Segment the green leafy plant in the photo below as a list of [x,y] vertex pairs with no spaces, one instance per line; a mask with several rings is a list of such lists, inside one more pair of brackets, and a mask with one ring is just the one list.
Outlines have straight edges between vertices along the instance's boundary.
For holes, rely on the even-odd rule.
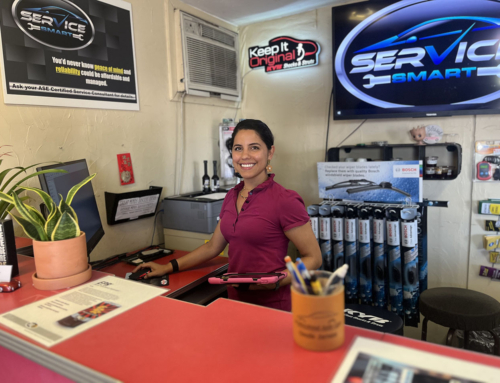
[[70,206],[77,191],[97,175],[94,173],[70,189],[65,199],[59,193],[60,199],[59,206],[54,202],[50,195],[37,188],[17,186],[20,191],[26,190],[35,192],[41,197],[49,212],[47,219],[37,210],[23,202],[16,192],[10,195],[0,191],[0,200],[15,207],[20,216],[17,216],[8,211],[12,218],[21,226],[28,237],[38,241],[55,241],[73,238],[80,236],[80,230],[78,222],[78,218],[73,208]]
[[[49,169],[33,173],[13,183],[14,180],[23,173],[27,173],[27,170],[43,164],[39,163],[26,167],[15,167],[6,169],[0,172],[0,192],[4,193],[10,196],[18,195],[25,190],[20,189],[20,184],[33,177],[35,177],[41,174],[52,173],[66,173],[66,171],[61,169]],[[1,220],[5,219],[14,206],[13,203],[7,202],[5,199],[0,202],[0,218]],[[0,155],[0,157],[9,156],[11,152],[5,152]],[[29,199],[29,196],[20,197],[21,202]],[[18,170],[9,178],[7,178],[10,172],[15,170]],[[0,149],[6,146],[11,146],[9,145],[2,145]],[[4,160],[0,159],[0,166]]]

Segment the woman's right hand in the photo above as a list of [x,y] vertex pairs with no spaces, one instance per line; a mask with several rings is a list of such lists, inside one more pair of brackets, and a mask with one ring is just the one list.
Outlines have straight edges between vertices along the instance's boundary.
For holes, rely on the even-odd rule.
[[150,268],[151,270],[143,279],[147,279],[151,277],[159,277],[164,275],[167,274],[167,266],[169,265],[161,265],[154,262],[146,262],[148,263],[143,263],[135,268],[132,272],[134,273],[139,270],[145,268]]

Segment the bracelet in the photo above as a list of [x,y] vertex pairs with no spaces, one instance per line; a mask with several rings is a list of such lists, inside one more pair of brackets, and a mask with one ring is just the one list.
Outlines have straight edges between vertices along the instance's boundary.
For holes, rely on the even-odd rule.
[[172,272],[174,273],[179,271],[179,267],[178,263],[176,259],[174,259],[170,261],[170,263],[172,266],[173,270]]
[[275,287],[274,291],[277,291],[279,289],[280,285],[280,281],[279,279],[276,283],[276,287]]

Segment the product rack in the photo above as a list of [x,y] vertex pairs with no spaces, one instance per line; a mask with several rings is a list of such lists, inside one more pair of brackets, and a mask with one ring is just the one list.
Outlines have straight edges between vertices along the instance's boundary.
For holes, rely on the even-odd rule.
[[[460,145],[455,143],[443,143],[445,144],[423,145],[402,144],[398,145],[376,145],[344,146],[337,148],[329,148],[328,153],[328,162],[338,162],[348,157],[355,158],[365,158],[370,161],[389,161],[397,156],[402,160],[420,160],[425,167],[425,156],[440,156],[440,165],[454,166],[456,170],[455,174],[447,180],[455,179],[461,171],[462,149]],[[406,219],[403,212],[409,209],[416,213],[417,219],[419,276],[419,292],[427,291],[428,281],[428,257],[427,234],[427,207],[448,207],[448,201],[437,201],[425,199],[421,202],[416,203],[407,198],[405,202],[378,202],[332,199],[324,199],[319,205],[338,205],[356,207],[366,205],[388,209],[394,208],[400,210],[400,219]],[[417,326],[419,322],[419,317],[408,318],[405,314],[405,326]],[[434,179],[423,174],[423,180]]]
[[[385,203],[365,201],[350,201],[335,199],[329,199],[321,201],[320,205],[359,207],[366,205],[373,207],[379,207],[384,209],[396,209],[400,210],[400,219],[405,220],[409,209],[413,211],[409,214],[417,217],[418,243],[419,275],[419,289],[420,293],[427,290],[428,282],[428,259],[427,236],[427,207],[448,207],[448,201],[433,201],[425,200],[421,203],[412,203],[411,200],[400,203]],[[408,318],[405,317],[405,325],[410,326],[417,326],[419,322],[418,317]]]

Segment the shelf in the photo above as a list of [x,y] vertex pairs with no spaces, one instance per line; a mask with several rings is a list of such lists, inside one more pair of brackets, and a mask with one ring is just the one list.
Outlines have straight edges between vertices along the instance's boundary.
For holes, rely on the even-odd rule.
[[[398,144],[381,146],[375,145],[353,146],[344,146],[337,148],[330,148],[328,151],[328,162],[334,162],[345,161],[346,158],[352,158],[356,160],[360,158],[365,158],[369,161],[389,161],[395,158],[406,161],[417,160],[422,160],[424,167],[424,172],[423,179],[440,181],[456,179],[461,172],[462,158],[462,150],[461,145],[454,143],[439,143],[432,145]],[[434,175],[430,176],[425,174],[425,158],[429,156],[438,156],[438,166],[451,166],[455,170],[452,176],[445,177],[440,175]]]

